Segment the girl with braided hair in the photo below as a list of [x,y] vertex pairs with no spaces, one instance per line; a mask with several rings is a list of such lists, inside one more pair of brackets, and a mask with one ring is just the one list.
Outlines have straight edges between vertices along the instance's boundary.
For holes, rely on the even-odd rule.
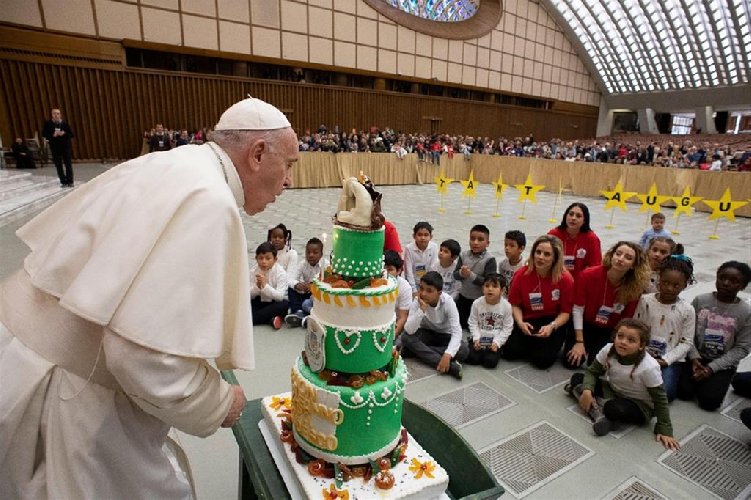
[[593,420],[593,431],[601,437],[614,429],[620,423],[644,425],[655,415],[657,421],[654,428],[655,439],[668,449],[678,449],[680,444],[674,439],[667,398],[663,388],[660,367],[656,360],[647,354],[646,350],[650,337],[649,326],[637,319],[622,319],[616,327],[614,340],[601,349],[585,374],[574,374],[567,388],[579,401],[579,405]]
[[693,281],[693,264],[690,258],[684,255],[671,255],[662,264],[659,277],[657,292],[643,295],[639,301],[634,317],[643,321],[650,327],[651,337],[646,351],[658,362],[662,370],[663,383],[669,402],[673,401],[677,395],[679,378],[682,372],[686,357],[692,347],[695,327],[695,312],[693,306],[678,295]]
[[267,235],[267,241],[273,245],[276,251],[277,258],[277,262],[284,270],[289,275],[294,275],[298,266],[298,252],[292,248],[291,240],[292,238],[292,232],[282,222],[269,229]]

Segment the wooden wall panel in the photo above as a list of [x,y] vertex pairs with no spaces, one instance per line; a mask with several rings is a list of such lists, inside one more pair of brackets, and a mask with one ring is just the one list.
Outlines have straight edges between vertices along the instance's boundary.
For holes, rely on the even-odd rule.
[[137,70],[119,70],[0,59],[0,69],[5,85],[2,110],[8,115],[0,119],[4,141],[11,141],[16,134],[31,138],[47,118],[51,107],[59,106],[76,133],[74,156],[78,159],[121,159],[135,157],[140,151],[143,131],[160,122],[170,129],[212,127],[224,109],[248,94],[261,98],[288,112],[290,120],[297,131],[317,130],[321,123],[333,130],[335,125],[348,132],[353,128],[367,129],[371,126],[388,127],[407,132],[430,132],[430,121],[424,117],[439,117],[439,132],[496,138],[522,136],[533,133],[536,139],[594,137],[597,116],[509,106],[481,102],[330,86],[322,86],[222,77]]

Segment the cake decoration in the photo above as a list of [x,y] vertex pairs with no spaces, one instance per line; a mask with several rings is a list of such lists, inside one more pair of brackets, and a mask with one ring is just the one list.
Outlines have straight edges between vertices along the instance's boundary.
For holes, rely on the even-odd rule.
[[315,372],[320,372],[325,366],[325,347],[326,330],[322,328],[315,318],[309,317],[306,323],[307,330],[305,336],[305,351],[306,361],[309,367]]
[[[277,429],[277,437],[296,471],[301,468],[309,481],[296,477],[304,486],[307,497],[315,497],[320,491],[324,498],[435,498],[443,493],[448,484],[446,471],[423,457],[430,457],[417,443],[409,444],[410,440],[401,423],[403,402],[408,375],[403,361],[394,347],[395,311],[394,305],[398,292],[396,280],[385,273],[383,256],[384,220],[380,205],[381,197],[368,177],[362,174],[345,180],[333,222],[331,264],[311,285],[313,307],[306,324],[305,349],[291,369],[291,409],[272,414],[273,408],[264,406],[264,418]],[[409,459],[422,459],[415,471],[411,470]],[[416,474],[428,479],[417,484],[412,480]],[[284,405],[279,398],[276,402],[280,408]]]
[[433,471],[435,470],[436,466],[432,461],[420,462],[417,458],[413,458],[410,465],[409,470],[415,474],[414,477],[415,479],[419,479],[424,476],[428,478],[433,478]]
[[335,485],[336,484],[331,484],[328,490],[324,489],[322,490],[323,498],[325,500],[349,500],[350,496],[348,490],[338,490]]

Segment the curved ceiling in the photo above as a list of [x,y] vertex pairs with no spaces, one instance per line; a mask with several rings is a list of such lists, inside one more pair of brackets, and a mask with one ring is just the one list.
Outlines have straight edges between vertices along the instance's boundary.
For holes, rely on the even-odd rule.
[[605,95],[707,88],[751,83],[751,65],[749,61],[749,48],[751,44],[751,2],[747,0],[545,0],[546,4],[567,24],[581,45],[583,58],[588,58]]

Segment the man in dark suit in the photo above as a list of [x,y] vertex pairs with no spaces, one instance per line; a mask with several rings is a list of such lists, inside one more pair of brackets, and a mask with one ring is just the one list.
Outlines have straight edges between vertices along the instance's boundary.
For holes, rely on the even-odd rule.
[[20,169],[35,168],[34,162],[32,157],[32,153],[24,142],[22,138],[17,138],[12,146],[12,154],[16,162],[16,168]]
[[[69,124],[62,119],[62,115],[60,109],[55,108],[51,110],[51,120],[45,122],[42,133],[50,148],[60,181],[62,187],[73,187],[73,178],[72,159],[71,140],[74,136],[73,132]],[[63,163],[66,167],[63,171]]]
[[166,133],[162,124],[156,124],[155,129],[156,127],[155,133],[151,137],[149,141],[150,148],[150,152],[167,151],[171,149],[171,139],[170,135]]

